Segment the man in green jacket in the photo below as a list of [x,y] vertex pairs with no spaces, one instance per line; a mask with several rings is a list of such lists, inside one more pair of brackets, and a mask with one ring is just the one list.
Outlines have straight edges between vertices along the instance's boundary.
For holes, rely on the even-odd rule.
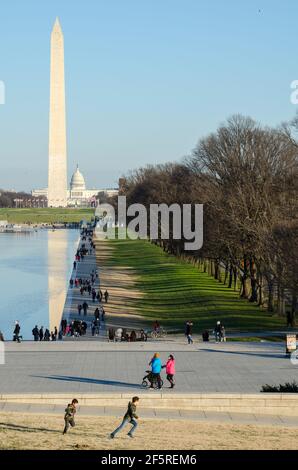
[[137,417],[136,411],[137,405],[139,401],[139,397],[135,396],[136,397],[133,397],[131,402],[128,403],[128,408],[126,413],[123,418],[121,425],[110,434],[110,438],[113,439],[118,432],[128,423],[132,424],[132,427],[128,433],[129,438],[133,438],[133,434],[138,424],[137,423],[138,415]]
[[77,399],[73,399],[71,403],[67,405],[67,407],[65,410],[65,415],[64,417],[65,425],[63,433],[63,435],[66,434],[69,428],[69,426],[74,427],[75,425],[74,416],[76,412],[76,405],[78,404],[78,400]]

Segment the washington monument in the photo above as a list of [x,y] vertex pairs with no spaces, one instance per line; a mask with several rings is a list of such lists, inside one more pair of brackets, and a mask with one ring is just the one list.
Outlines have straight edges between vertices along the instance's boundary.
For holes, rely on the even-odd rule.
[[67,203],[67,161],[66,138],[65,98],[64,60],[64,42],[62,30],[57,17],[51,35],[51,53],[50,76],[50,102],[49,125],[49,156],[48,179],[48,207],[66,207]]

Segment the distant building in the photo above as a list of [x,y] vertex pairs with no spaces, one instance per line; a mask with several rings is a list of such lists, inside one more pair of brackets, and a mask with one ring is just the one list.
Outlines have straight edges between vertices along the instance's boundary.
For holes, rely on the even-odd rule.
[[[86,185],[84,177],[80,171],[78,165],[71,178],[69,190],[68,188],[67,193],[67,207],[91,207],[96,205],[96,198],[98,198],[99,193],[103,193],[105,196],[110,197],[118,195],[118,189],[114,188],[108,189],[98,188],[90,189],[86,189]],[[41,189],[33,190],[31,194],[35,197],[48,197],[48,189]]]

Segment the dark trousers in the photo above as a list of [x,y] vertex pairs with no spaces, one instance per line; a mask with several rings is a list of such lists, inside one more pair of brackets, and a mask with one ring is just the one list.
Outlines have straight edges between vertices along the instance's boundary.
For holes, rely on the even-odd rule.
[[170,383],[172,388],[174,385],[174,375],[172,374],[167,374],[167,379]]
[[69,426],[74,427],[75,427],[75,422],[73,417],[72,416],[68,416],[64,418],[65,422],[65,426],[64,429],[63,434],[67,433],[67,432],[69,428]]
[[152,373],[151,377],[152,382],[151,383],[151,387],[153,387],[153,381],[157,381],[159,389],[160,387],[161,389],[161,378],[159,373]]

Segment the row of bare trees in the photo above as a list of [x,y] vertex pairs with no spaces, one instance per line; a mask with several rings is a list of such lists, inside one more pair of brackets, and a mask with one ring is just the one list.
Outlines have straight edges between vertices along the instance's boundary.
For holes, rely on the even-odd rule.
[[298,144],[293,136],[298,126],[295,122],[277,129],[264,128],[249,118],[234,116],[210,135],[200,140],[192,154],[180,163],[172,163],[142,168],[132,172],[122,180],[122,194],[126,195],[129,204],[141,203],[149,209],[150,204],[170,204],[204,203],[204,241],[203,248],[196,252],[184,252],[184,240],[175,240],[171,235],[169,240],[155,240],[163,249],[177,256],[187,257],[190,261],[211,274],[220,282],[224,282],[231,288],[239,289],[240,296],[281,315],[288,313],[289,322],[293,323],[297,308],[298,280]]

